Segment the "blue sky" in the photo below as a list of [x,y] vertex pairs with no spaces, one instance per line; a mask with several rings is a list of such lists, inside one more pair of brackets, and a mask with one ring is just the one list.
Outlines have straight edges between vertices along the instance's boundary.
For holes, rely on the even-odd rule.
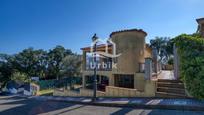
[[197,27],[196,18],[204,17],[203,7],[204,5],[204,0],[0,0],[0,53],[4,53],[13,54],[18,52],[25,48],[32,47],[36,49],[42,49],[49,50],[57,45],[61,45],[74,51],[80,53],[80,48],[86,46],[90,45],[92,34],[97,33],[100,38],[107,38],[111,32],[119,30],[137,28],[142,29],[148,33],[146,40],[147,42],[157,36],[162,36],[173,37],[183,33],[192,33],[196,31]]

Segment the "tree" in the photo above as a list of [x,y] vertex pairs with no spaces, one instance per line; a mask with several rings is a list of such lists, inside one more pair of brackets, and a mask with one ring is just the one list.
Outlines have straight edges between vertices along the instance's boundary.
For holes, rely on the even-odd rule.
[[[64,58],[62,62],[62,66],[61,71],[62,76],[69,77],[70,82],[70,86],[72,89],[73,85],[73,77],[76,77],[80,75],[81,60],[80,56],[75,54],[76,55],[69,55]],[[66,82],[66,86],[67,88],[67,84]]]
[[11,76],[11,80],[25,82],[30,82],[29,76],[28,78],[27,75],[23,73],[19,72],[14,72]]
[[17,80],[29,82],[31,77],[36,76],[47,79],[59,79],[60,77],[69,76],[77,76],[80,70],[79,71],[79,66],[80,56],[77,55],[72,53],[72,51],[61,46],[56,46],[56,47],[48,52],[41,49],[37,50],[32,49],[34,48],[29,48],[25,49],[19,53],[14,55],[0,54],[0,85],[6,86],[4,85],[10,80]]
[[78,55],[69,55],[65,57],[62,62],[62,70],[61,70],[63,75],[66,76],[74,76],[72,77],[77,76],[80,74],[81,60],[80,56]]
[[173,54],[173,40],[167,37],[157,37],[154,39],[150,40],[150,47],[152,48],[156,48],[156,50],[157,50],[160,57],[162,63],[167,63],[170,58]]
[[16,55],[15,54],[15,58],[13,62],[17,70],[23,73],[26,73],[28,76],[29,77],[35,76],[35,66],[37,63],[38,62],[37,57],[35,54],[35,52],[33,48],[27,48],[29,49],[24,49],[23,51]]
[[12,59],[12,56],[11,56],[4,54],[0,54],[0,86],[1,84],[0,88],[3,88],[6,84],[11,78],[11,76],[14,70],[10,60]]
[[34,53],[38,61],[37,62],[34,67],[35,73],[36,76],[40,76],[41,78],[45,78],[46,76],[46,72],[48,63],[47,56],[47,52],[41,49],[39,50],[35,50],[35,53]]
[[18,54],[16,54],[12,62],[15,69],[19,72],[27,74],[27,75],[29,78],[35,76],[41,77],[45,77],[46,68],[47,66],[47,62],[46,58],[47,56],[47,52],[40,49],[41,50],[35,50],[32,48],[27,48],[29,49],[24,49],[23,51]]
[[49,51],[48,56],[48,72],[49,76],[51,76],[53,78],[57,77],[55,78],[59,79],[60,75],[60,71],[62,67],[61,68],[62,64],[62,60],[67,56],[73,54],[71,51],[72,50],[66,50],[64,47],[60,46],[56,46],[55,48]]

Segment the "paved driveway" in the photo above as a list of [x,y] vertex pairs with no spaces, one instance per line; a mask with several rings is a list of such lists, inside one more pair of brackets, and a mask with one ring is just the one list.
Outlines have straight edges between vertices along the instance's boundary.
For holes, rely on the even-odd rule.
[[168,110],[149,110],[137,109],[129,108],[111,107],[91,106],[85,105],[75,104],[60,102],[56,102],[41,100],[37,100],[33,98],[28,99],[26,98],[22,98],[14,96],[1,96],[0,99],[0,115],[33,115],[37,114],[44,115],[60,115],[58,114],[67,115],[125,115],[123,114],[132,115],[148,115],[146,114],[155,115],[173,115],[171,114],[178,115],[190,115],[194,114],[196,115],[200,115],[204,114],[204,110],[203,112],[184,111]]

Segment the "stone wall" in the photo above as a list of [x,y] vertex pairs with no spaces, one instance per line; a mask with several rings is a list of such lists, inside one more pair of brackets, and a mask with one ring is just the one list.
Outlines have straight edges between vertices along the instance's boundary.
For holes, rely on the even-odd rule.
[[[111,86],[106,86],[106,90],[105,92],[97,91],[97,96],[100,97],[153,97],[155,96],[156,88],[156,83],[153,81],[146,80],[145,83],[144,87],[144,91],[139,90],[135,89],[123,88]],[[61,90],[55,89],[53,95],[56,96],[69,96],[80,97],[78,96],[92,97],[93,95],[93,90],[85,89],[81,88],[83,89],[80,89],[80,92],[76,92],[69,90]]]
[[[90,97],[93,96],[93,90],[85,89],[81,88],[83,89],[80,89],[80,92],[78,92],[70,90],[63,90],[55,89],[53,95],[54,96],[65,96],[78,97],[82,96],[86,97]],[[97,96],[104,97],[105,96],[105,92],[97,91]]]

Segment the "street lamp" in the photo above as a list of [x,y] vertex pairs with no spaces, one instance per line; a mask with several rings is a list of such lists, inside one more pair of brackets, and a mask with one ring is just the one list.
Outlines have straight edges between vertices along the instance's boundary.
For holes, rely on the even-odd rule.
[[96,73],[97,69],[96,62],[97,64],[96,59],[96,55],[95,51],[96,53],[97,42],[95,42],[97,40],[98,38],[96,34],[94,34],[93,38],[92,36],[92,40],[94,43],[95,41],[94,48],[94,52],[93,50],[94,56],[94,61],[93,59],[95,67],[94,68],[94,77],[93,88],[94,86],[93,99],[92,100],[93,102],[96,101],[97,96],[96,98],[97,86],[97,77]]

